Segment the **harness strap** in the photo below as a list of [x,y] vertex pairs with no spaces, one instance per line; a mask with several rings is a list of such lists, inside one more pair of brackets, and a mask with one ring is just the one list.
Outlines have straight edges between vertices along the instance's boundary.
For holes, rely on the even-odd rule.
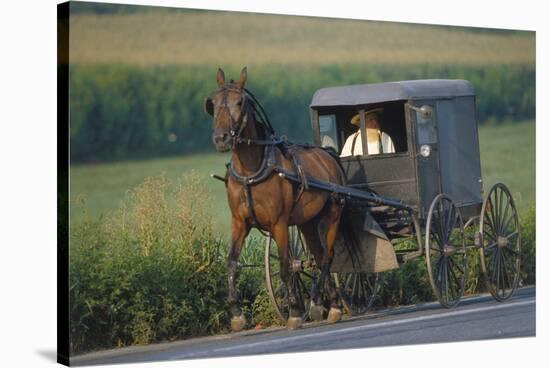
[[238,137],[240,138],[236,138],[237,143],[251,145],[278,145],[282,143],[286,142],[286,139],[282,137],[280,138],[275,138],[268,140],[247,139]]
[[259,227],[253,205],[252,195],[250,186],[257,184],[266,180],[273,173],[275,166],[275,154],[274,145],[266,145],[264,151],[263,159],[258,170],[250,176],[244,176],[240,175],[236,172],[232,160],[227,165],[227,174],[243,186],[245,198],[245,202],[248,210],[251,221],[251,225],[261,231]]
[[297,155],[294,148],[290,147],[288,151],[290,155],[294,166],[299,177],[301,182],[299,191],[294,201],[294,206],[298,202],[302,195],[304,191],[308,190],[309,186],[307,176],[304,171]]

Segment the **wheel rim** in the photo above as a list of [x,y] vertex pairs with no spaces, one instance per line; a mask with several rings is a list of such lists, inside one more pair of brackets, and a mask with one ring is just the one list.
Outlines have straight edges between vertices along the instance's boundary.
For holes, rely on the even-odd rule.
[[520,252],[521,246],[519,220],[514,201],[508,189],[504,184],[498,183],[492,187],[483,204],[480,220],[480,228],[483,245],[480,251],[482,269],[487,286],[493,297],[499,301],[503,301],[511,297],[519,281],[520,269]]
[[[294,226],[289,228],[290,275],[290,285],[294,289],[302,315],[303,320],[308,319],[309,306],[311,298],[310,295],[312,284],[317,277],[317,271],[312,257],[306,248],[302,237],[297,228]],[[280,260],[276,243],[270,235],[266,240],[265,253],[265,258],[266,278],[269,297],[277,315],[281,322],[286,323],[289,313],[289,306],[285,297],[285,289],[280,276]],[[300,266],[297,266],[299,261]]]
[[335,285],[339,293],[343,306],[350,315],[354,315],[366,313],[371,308],[376,296],[378,289],[378,273],[370,273],[357,272],[351,273],[334,274]]
[[463,295],[467,268],[467,259],[462,218],[459,210],[450,198],[444,194],[440,194],[434,200],[430,208],[427,220],[425,252],[426,256],[427,268],[432,289],[436,297],[442,306],[449,308],[456,306]]

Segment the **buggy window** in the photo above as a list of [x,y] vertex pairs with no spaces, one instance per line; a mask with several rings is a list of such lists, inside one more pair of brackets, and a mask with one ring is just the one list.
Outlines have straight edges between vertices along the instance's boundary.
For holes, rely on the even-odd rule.
[[[407,130],[404,111],[404,101],[392,101],[381,104],[363,106],[346,109],[340,114],[338,118],[341,123],[342,137],[343,147],[340,153],[341,157],[352,156],[368,156],[373,158],[381,154],[388,155],[396,153],[405,153],[408,151]],[[367,112],[373,110],[378,110],[377,122],[378,128],[369,127],[367,123],[367,143],[368,155],[363,154],[362,146],[363,133],[356,135],[359,129],[358,114],[362,107]]]
[[336,119],[335,115],[320,115],[319,118],[319,123],[321,143],[322,147],[330,147],[338,150],[337,130],[336,123]]

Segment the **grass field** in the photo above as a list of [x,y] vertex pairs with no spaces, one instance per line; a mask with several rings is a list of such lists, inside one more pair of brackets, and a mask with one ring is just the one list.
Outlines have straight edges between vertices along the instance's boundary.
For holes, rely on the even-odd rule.
[[145,12],[106,15],[78,14],[71,16],[71,60],[75,63],[117,63],[143,65],[164,65],[173,64],[222,66],[247,64],[252,67],[260,64],[313,65],[337,63],[388,64],[471,64],[479,65],[535,63],[535,32],[522,32],[408,24],[401,23],[347,20],[224,12],[177,11],[157,9]]
[[[226,202],[225,189],[222,183],[209,177],[210,173],[224,174],[224,164],[229,156],[225,154],[213,153],[153,160],[92,165],[82,165],[72,166],[70,175],[71,185],[70,205],[71,213],[71,221],[80,221],[86,213],[93,218],[114,210],[130,189],[143,182],[145,177],[163,175],[169,180],[174,182],[180,177],[194,171],[202,178],[206,189],[211,193],[211,204],[215,210],[212,214],[215,230],[221,234],[227,234],[229,227],[229,210]],[[525,123],[481,127],[479,131],[482,167],[482,173],[486,189],[495,182],[502,181],[510,188],[521,212],[535,203],[535,122],[523,122]]]

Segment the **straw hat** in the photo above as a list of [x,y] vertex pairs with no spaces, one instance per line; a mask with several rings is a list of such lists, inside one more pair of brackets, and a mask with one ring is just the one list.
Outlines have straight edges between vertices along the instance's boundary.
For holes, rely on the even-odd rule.
[[[374,108],[376,109],[372,109],[365,112],[365,120],[368,120],[369,115],[373,115],[376,117],[377,117],[382,113],[384,109],[382,108]],[[361,115],[357,114],[350,120],[351,124],[355,125],[359,125],[360,123],[360,116]]]

